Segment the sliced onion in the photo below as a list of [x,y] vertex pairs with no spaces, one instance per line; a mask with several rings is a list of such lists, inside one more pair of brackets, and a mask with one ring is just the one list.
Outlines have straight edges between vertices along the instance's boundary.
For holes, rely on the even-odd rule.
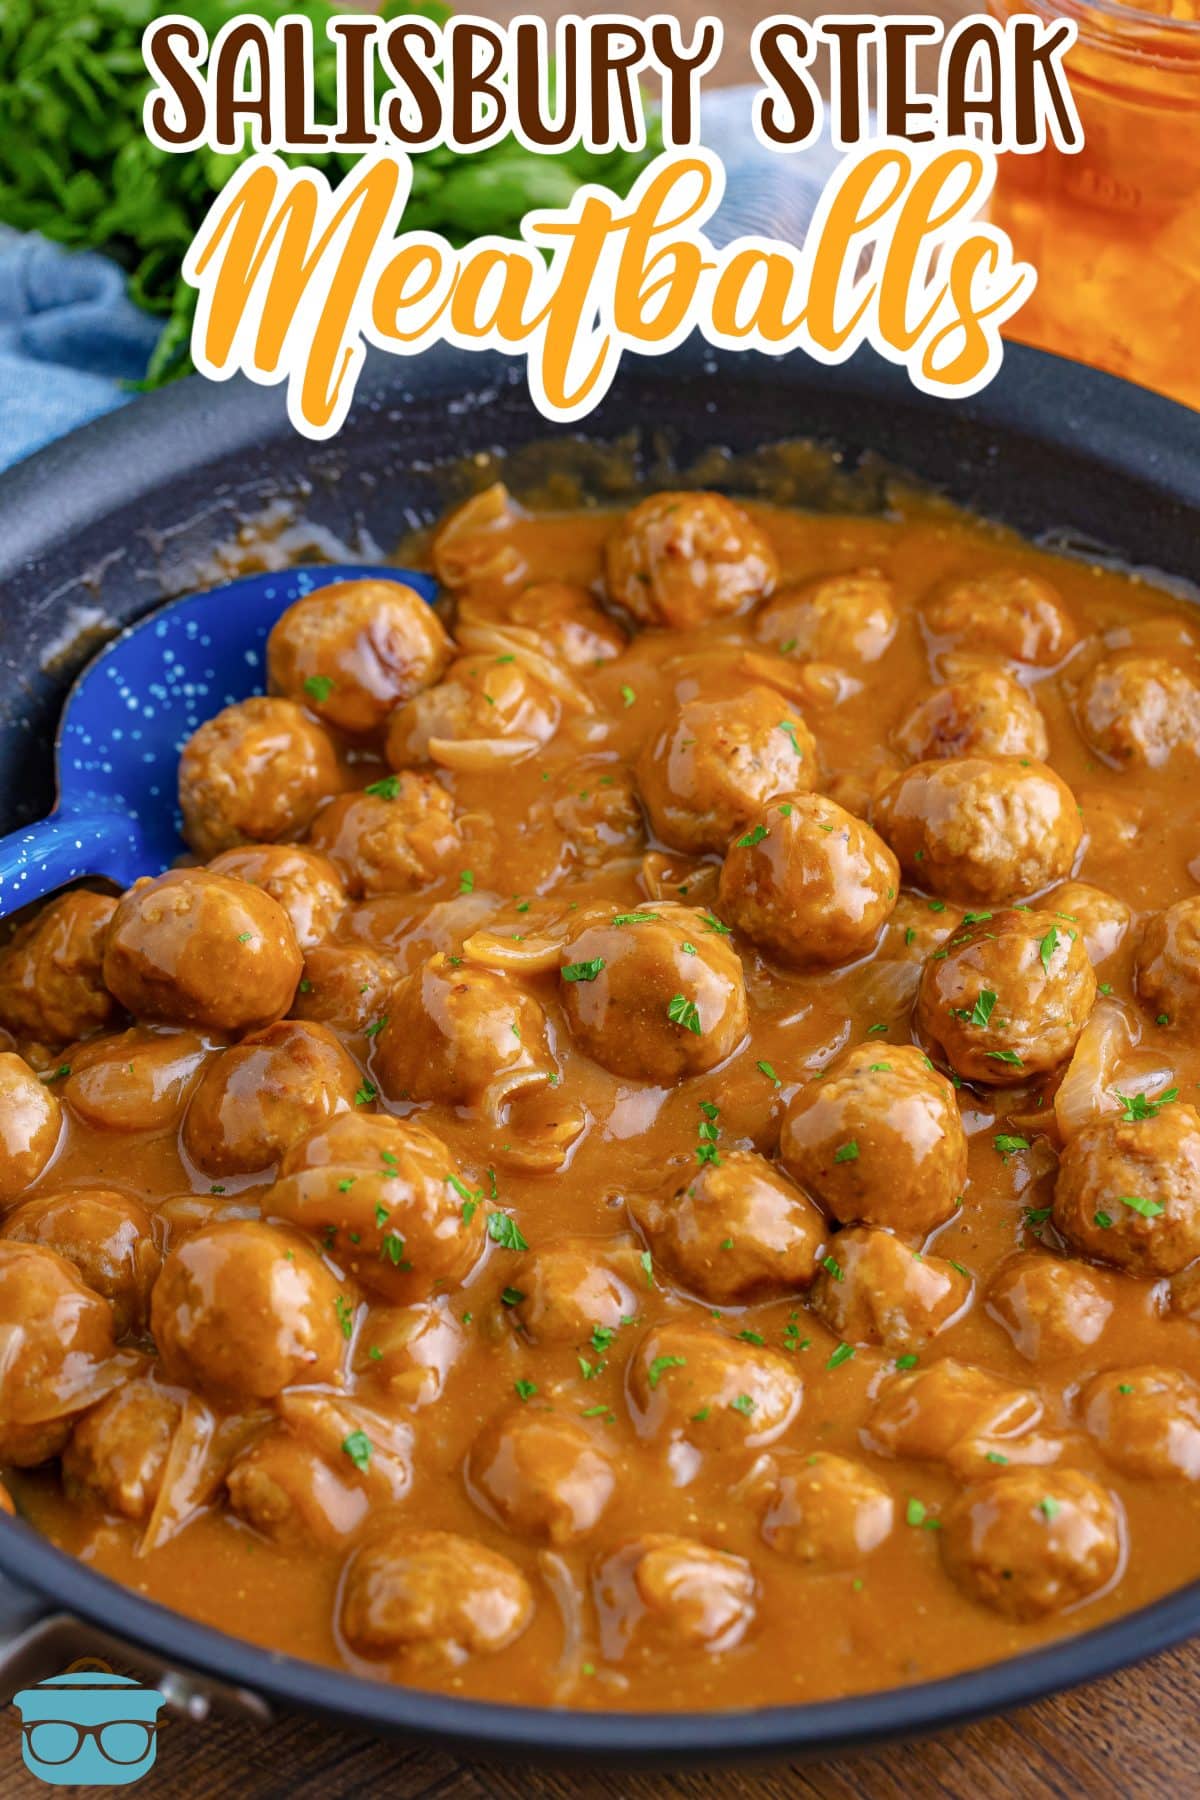
[[557,968],[562,958],[564,946],[568,933],[565,929],[557,936],[546,933],[524,936],[521,942],[490,929],[473,932],[462,944],[461,953],[467,960],[485,967],[522,975],[545,974]]
[[513,657],[570,710],[588,714],[596,710],[593,701],[568,670],[541,649],[539,635],[529,627],[503,626],[482,622],[472,622],[460,627],[457,639],[461,647],[473,653]]
[[347,1440],[359,1432],[365,1435],[372,1447],[365,1467],[358,1470],[368,1491],[381,1499],[398,1500],[406,1495],[412,1482],[413,1434],[410,1424],[380,1413],[352,1399],[345,1399],[317,1390],[292,1390],[283,1392],[277,1403],[280,1416],[338,1470],[350,1476],[357,1466],[350,1459],[345,1447]]
[[506,738],[466,739],[429,738],[427,747],[430,758],[442,766],[466,773],[484,773],[511,765],[535,753],[541,747],[538,739],[526,736],[514,736]]
[[214,1497],[234,1457],[269,1421],[271,1415],[263,1409],[223,1417],[195,1394],[187,1395],[168,1453],[158,1496],[136,1551],[142,1556],[168,1542]]
[[1169,1064],[1137,1048],[1140,1029],[1136,1016],[1122,1003],[1108,997],[1099,1000],[1080,1036],[1054,1099],[1055,1117],[1064,1143],[1094,1120],[1121,1111],[1121,1095],[1154,1093],[1172,1084],[1173,1072]]

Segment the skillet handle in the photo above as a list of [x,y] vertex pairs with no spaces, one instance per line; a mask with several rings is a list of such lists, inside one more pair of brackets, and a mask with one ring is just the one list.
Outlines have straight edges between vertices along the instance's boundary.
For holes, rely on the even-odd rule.
[[105,877],[126,888],[146,867],[138,823],[128,816],[115,813],[85,813],[60,809],[32,826],[0,838],[0,918],[76,880],[90,876]]

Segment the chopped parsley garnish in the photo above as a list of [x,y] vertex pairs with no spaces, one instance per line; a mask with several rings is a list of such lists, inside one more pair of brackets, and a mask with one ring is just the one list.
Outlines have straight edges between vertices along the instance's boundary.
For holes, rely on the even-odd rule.
[[997,996],[995,992],[986,989],[981,991],[971,1009],[956,1009],[955,1015],[970,1025],[982,1028],[987,1026],[997,1001]]
[[352,1303],[342,1294],[338,1294],[335,1298],[335,1310],[339,1326],[344,1339],[349,1340],[353,1333],[353,1325],[355,1309]]
[[838,1282],[844,1282],[845,1278],[843,1269],[832,1254],[828,1254],[823,1258],[821,1266],[828,1273]]
[[519,1379],[514,1382],[514,1390],[521,1401],[526,1402],[537,1393],[537,1384],[531,1380]]
[[342,1450],[350,1459],[359,1472],[365,1472],[369,1466],[373,1445],[365,1432],[360,1429],[349,1434],[342,1443]]
[[1059,935],[1056,926],[1052,924],[1039,943],[1039,955],[1044,971],[1048,972],[1051,960],[1060,943]]
[[1130,1122],[1149,1119],[1155,1117],[1161,1108],[1177,1100],[1179,1096],[1179,1087],[1172,1087],[1161,1091],[1152,1098],[1140,1093],[1125,1095],[1114,1089],[1115,1096],[1124,1108],[1123,1121]]
[[1113,1221],[1111,1215],[1103,1211],[1096,1211],[1093,1216],[1094,1222],[1098,1228],[1106,1230],[1112,1227]]
[[992,1050],[985,1053],[987,1058],[1001,1061],[1007,1065],[1018,1067],[1023,1067],[1023,1061],[1020,1055],[1010,1050]]
[[649,912],[639,911],[628,913],[620,913],[613,916],[612,925],[619,927],[654,922],[660,919],[660,914]]
[[1061,1511],[1061,1503],[1050,1496],[1045,1496],[1038,1502],[1039,1510],[1048,1521],[1052,1521]]
[[402,1269],[408,1269],[412,1266],[404,1260],[405,1246],[404,1240],[398,1233],[391,1231],[384,1236],[380,1249],[380,1260],[391,1262],[393,1266]]
[[384,1015],[366,1028],[365,1035],[372,1039],[379,1035],[385,1028],[389,1021],[388,1015]]
[[729,1402],[730,1407],[746,1417],[750,1416],[755,1408],[755,1402],[750,1395],[743,1393],[738,1395]]
[[963,914],[961,925],[965,927],[992,920],[993,914],[989,911],[981,911],[977,912],[969,911]]
[[328,699],[336,684],[331,677],[323,675],[316,675],[306,678],[303,684],[303,689],[306,694],[320,705]]
[[651,1390],[656,1389],[664,1374],[673,1368],[685,1366],[686,1358],[679,1355],[664,1355],[655,1358],[651,1361],[647,1373],[647,1381]]
[[744,1328],[738,1334],[739,1339],[757,1346],[764,1346],[765,1340],[761,1334],[749,1328]]
[[400,789],[400,776],[394,773],[366,786],[364,791],[367,795],[384,800],[390,801],[396,798]]
[[736,840],[736,847],[753,847],[765,840],[769,833],[769,829],[760,823],[752,828],[746,835]]
[[627,684],[622,684],[620,691],[624,707],[629,708],[635,704],[637,697],[635,690]]
[[655,1284],[651,1253],[647,1249],[641,1253],[639,1261],[649,1287],[653,1288]]
[[1000,1133],[993,1138],[994,1147],[1005,1161],[1014,1153],[1031,1148],[1030,1141],[1022,1136],[1014,1134]]
[[594,981],[606,966],[606,961],[602,956],[590,960],[572,963],[563,966],[560,971],[562,979],[570,983]]
[[680,1026],[698,1036],[703,1034],[698,1009],[695,1003],[682,994],[676,994],[668,1001],[667,1016],[670,1022]]
[[757,1062],[755,1066],[759,1071],[777,1087],[782,1084],[772,1064],[764,1059]]
[[859,1160],[859,1147],[856,1140],[850,1140],[837,1148],[834,1154],[834,1164],[842,1164]]
[[1151,1219],[1161,1216],[1164,1211],[1164,1207],[1161,1203],[1136,1195],[1122,1195],[1118,1197],[1119,1203],[1126,1206],[1144,1218]]
[[253,934],[248,930],[238,934],[237,941],[241,944],[245,944],[251,941]]
[[854,1357],[856,1347],[843,1341],[839,1343],[827,1360],[826,1368],[831,1370],[837,1368]]
[[504,1288],[500,1295],[501,1303],[507,1307],[513,1307],[520,1304],[526,1297],[523,1291],[510,1286]]
[[941,1528],[941,1521],[930,1515],[926,1504],[914,1497],[910,1497],[907,1502],[905,1516],[907,1525],[919,1529],[936,1530]]
[[487,1223],[488,1236],[502,1248],[513,1251],[523,1251],[529,1248],[528,1244],[514,1219],[506,1212],[498,1210],[489,1213]]
[[706,922],[705,927],[706,932],[710,932],[725,936],[733,935],[731,929],[721,921],[709,910],[705,909],[702,914]]
[[355,1106],[363,1106],[372,1103],[377,1097],[378,1091],[374,1084],[368,1079],[364,1078],[363,1082],[356,1092],[355,1097]]
[[803,752],[798,744],[796,735],[799,727],[796,722],[784,719],[779,724],[779,728],[787,736],[798,759],[803,760]]
[[475,889],[475,876],[473,870],[465,869],[460,872],[459,879],[459,893],[465,895],[473,893]]
[[894,1366],[897,1370],[909,1370],[917,1366],[919,1359],[917,1353],[907,1353],[895,1359]]

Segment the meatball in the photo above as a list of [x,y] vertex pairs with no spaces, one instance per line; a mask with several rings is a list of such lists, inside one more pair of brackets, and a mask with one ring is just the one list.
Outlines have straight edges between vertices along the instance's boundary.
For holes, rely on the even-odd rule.
[[333,1381],[340,1366],[343,1341],[340,1319],[347,1304],[330,1272],[301,1237],[259,1221],[226,1221],[204,1227],[185,1238],[168,1254],[151,1297],[151,1328],[167,1377],[230,1402],[272,1399],[291,1383]]
[[778,1438],[800,1411],[802,1387],[793,1364],[779,1352],[732,1337],[706,1324],[678,1321],[648,1331],[627,1370],[631,1401],[638,1430],[644,1438],[719,1452],[762,1447]]
[[235,877],[261,888],[280,904],[289,918],[299,948],[304,953],[330,936],[347,903],[347,894],[336,868],[326,856],[302,846],[258,845],[225,851],[210,864],[211,873]]
[[1015,1620],[1032,1621],[1077,1605],[1107,1587],[1119,1571],[1124,1555],[1122,1514],[1114,1497],[1093,1479],[1072,1469],[1052,1472],[1020,1470],[987,1480],[959,1495],[944,1512],[939,1540],[946,1571],[973,1599]]
[[58,1454],[69,1437],[74,1416],[95,1399],[93,1383],[98,1368],[113,1351],[113,1314],[107,1301],[83,1284],[72,1264],[49,1247],[0,1238],[0,1329],[5,1351],[0,1372],[0,1461],[19,1467],[33,1467]]
[[274,1426],[254,1440],[232,1463],[225,1480],[230,1509],[262,1536],[286,1548],[306,1550],[313,1546],[325,1550],[344,1543],[366,1522],[372,1502],[348,1458],[335,1470],[324,1455],[285,1425]]
[[912,763],[975,755],[1026,757],[1042,761],[1048,754],[1048,737],[1043,716],[1034,698],[1004,669],[980,668],[938,688],[911,710],[892,734],[893,746]]
[[596,1327],[609,1334],[633,1319],[638,1305],[633,1293],[621,1276],[602,1257],[607,1244],[592,1246],[585,1240],[566,1240],[532,1253],[514,1271],[513,1288],[522,1296],[513,1309],[522,1328],[536,1344],[582,1343]]
[[877,570],[864,569],[783,588],[754,617],[754,634],[759,641],[784,654],[823,661],[862,664],[876,662],[892,644],[897,628],[893,583]]
[[19,1038],[47,1044],[71,1043],[111,1024],[118,1009],[101,976],[105,936],[116,905],[112,898],[78,890],[56,897],[16,930],[0,953],[0,1022]]
[[879,1345],[895,1350],[924,1344],[960,1316],[971,1297],[971,1280],[964,1270],[940,1257],[915,1253],[887,1230],[858,1226],[837,1234],[814,1284],[810,1305],[840,1340],[858,1345]]
[[663,843],[685,852],[723,851],[729,840],[774,795],[809,789],[817,779],[817,751],[811,732],[774,689],[755,684],[728,698],[684,701],[665,730],[646,745],[636,766],[640,789],[653,830]]
[[1098,985],[1080,932],[1046,911],[1002,910],[958,933],[941,956],[929,958],[922,970],[914,1017],[920,1035],[962,1078],[995,1087],[1022,1082],[1060,1066],[1070,1055],[1095,1003]]
[[968,920],[975,920],[984,915],[966,915],[959,909],[939,900],[930,900],[923,896],[906,892],[900,895],[887,923],[881,947],[881,958],[921,966],[927,958],[946,944]]
[[[562,716],[562,697],[516,654],[500,656],[483,652],[456,660],[438,685],[398,708],[391,716],[386,739],[386,758],[393,769],[401,770],[430,761],[455,769],[492,771],[531,755],[554,737]],[[538,670],[544,672],[546,660],[538,656]]]
[[556,1071],[547,1036],[547,1023],[541,1005],[506,975],[438,953],[398,984],[391,995],[387,1020],[376,1040],[375,1070],[387,1096],[468,1105],[486,1104],[494,1113],[515,1091],[547,1080]]
[[1130,654],[1102,658],[1093,665],[1075,695],[1075,715],[1082,736],[1096,754],[1114,768],[1144,770],[1163,768],[1178,754],[1193,758],[1200,754],[1200,685],[1195,674],[1162,656]]
[[1145,1120],[1110,1113],[1079,1129],[1062,1151],[1052,1204],[1054,1224],[1070,1244],[1084,1253],[1137,1274],[1174,1275],[1200,1255],[1200,1116],[1190,1104],[1175,1102]]
[[1100,1340],[1112,1314],[1112,1300],[1103,1290],[1095,1275],[1079,1264],[1041,1252],[1018,1252],[1001,1263],[988,1288],[987,1310],[1006,1331],[1018,1352],[1033,1364],[1044,1364],[1079,1355]]
[[1190,1026],[1200,1019],[1200,897],[1186,897],[1150,918],[1143,927],[1136,954],[1135,983],[1139,999],[1161,1024]]
[[574,1543],[593,1532],[616,1490],[616,1476],[610,1460],[596,1446],[584,1423],[548,1410],[522,1405],[491,1420],[475,1439],[467,1464],[468,1488],[477,1502],[513,1534],[558,1546]]
[[436,1286],[464,1281],[484,1249],[485,1219],[481,1193],[473,1193],[460,1178],[446,1146],[422,1125],[385,1116],[365,1116],[356,1111],[336,1118],[292,1146],[282,1161],[278,1179],[263,1201],[264,1211],[307,1231],[321,1234],[332,1252],[369,1291],[398,1306],[429,1298]]
[[380,730],[393,708],[437,681],[452,654],[450,642],[435,612],[414,589],[398,581],[363,579],[327,585],[291,604],[277,620],[267,641],[267,671],[270,690],[308,708],[329,725],[355,737]]
[[685,1287],[713,1305],[739,1305],[786,1294],[811,1284],[829,1232],[820,1210],[781,1173],[757,1153],[733,1149],[704,1165],[690,1180],[667,1197],[653,1197],[633,1202],[633,1209],[656,1255]]
[[353,898],[414,892],[461,868],[466,853],[450,796],[433,776],[414,772],[386,776],[363,791],[335,799],[317,815],[309,835],[310,842],[333,863]]
[[567,768],[552,803],[552,818],[563,841],[556,848],[568,851],[585,866],[605,867],[619,857],[637,855],[646,843],[642,811],[633,777],[629,770],[604,763],[573,762]]
[[1054,918],[1077,928],[1093,966],[1101,964],[1114,954],[1124,939],[1131,921],[1131,910],[1123,901],[1099,888],[1080,881],[1070,881],[1059,888],[1042,903],[1042,911],[1053,911]]
[[742,964],[714,917],[674,902],[657,902],[652,910],[624,913],[598,908],[584,916],[565,949],[560,969],[562,1009],[579,1048],[613,1074],[663,1084],[713,1069],[733,1053],[747,1033],[748,1011]]
[[96,1038],[72,1051],[70,1073],[63,1081],[61,1093],[71,1112],[89,1128],[117,1132],[166,1132],[176,1123],[210,1053],[203,1039],[194,1032],[137,1027],[125,1032]]
[[596,1570],[593,1585],[599,1619],[602,1653],[614,1664],[633,1659],[661,1663],[692,1651],[713,1655],[732,1649],[743,1640],[754,1621],[758,1585],[751,1565],[742,1557],[711,1548],[698,1540],[662,1533],[649,1533],[607,1554]]
[[114,1332],[117,1338],[144,1327],[148,1314],[150,1293],[162,1265],[152,1220],[144,1206],[128,1195],[98,1186],[40,1196],[22,1203],[6,1217],[1,1232],[5,1239],[49,1247],[71,1263],[86,1286],[107,1300],[112,1307]]
[[205,722],[186,743],[179,763],[179,800],[186,843],[205,859],[238,845],[296,839],[303,835],[321,801],[337,791],[342,783],[336,753],[327,732],[292,701],[258,696],[227,707]]
[[114,916],[104,956],[105,983],[130,1012],[142,1019],[232,1033],[263,1027],[288,1011],[301,973],[302,959],[288,915],[268,894],[242,881],[201,870],[174,870],[156,878],[139,881],[122,897]]
[[382,1384],[390,1400],[407,1407],[429,1405],[441,1398],[448,1375],[465,1348],[466,1334],[446,1300],[432,1300],[411,1306],[394,1308],[374,1307],[356,1344],[355,1373]]
[[[499,617],[506,623],[534,633],[538,643],[571,668],[589,669],[616,658],[627,646],[626,634],[593,600],[587,589],[564,581],[546,580],[531,585],[518,594],[505,598]],[[491,615],[469,598],[459,604],[458,621],[468,625],[491,620]]]
[[59,1145],[62,1117],[59,1101],[21,1057],[10,1051],[0,1052],[0,1203],[13,1201],[43,1173],[50,1163]]
[[1200,1385],[1181,1370],[1166,1367],[1142,1366],[1109,1370],[1092,1378],[1080,1396],[1084,1425],[1110,1463],[1125,1474],[1139,1479],[1158,1480],[1177,1478],[1200,1480]]
[[350,1651],[369,1660],[457,1666],[473,1655],[500,1651],[516,1640],[531,1622],[535,1606],[527,1579],[508,1558],[472,1540],[447,1531],[419,1530],[396,1524],[387,1534],[355,1551],[346,1567],[340,1595],[339,1624]]
[[62,1455],[63,1482],[69,1495],[93,1501],[106,1511],[139,1523],[148,1519],[157,1501],[171,1444],[183,1411],[178,1398],[149,1379],[139,1378],[125,1383],[80,1418]]
[[1082,838],[1082,821],[1072,793],[1050,768],[1032,760],[977,756],[916,763],[888,784],[873,804],[872,821],[894,851],[907,878],[934,893],[969,903],[1009,902],[1036,893],[1071,873]]
[[794,792],[764,807],[728,848],[720,876],[719,905],[723,914],[760,948],[789,964],[802,967],[837,966],[871,953],[896,900],[901,878],[895,857],[873,830],[831,800],[817,794]]
[[397,967],[389,958],[364,945],[332,943],[315,946],[305,958],[303,974],[290,1013],[296,1018],[325,1025],[345,1033],[361,1033],[385,1015],[388,998],[397,976]]
[[609,596],[641,623],[687,631],[712,619],[739,613],[771,591],[778,576],[778,563],[771,543],[742,509],[718,494],[665,492],[648,497],[629,511],[604,548]]
[[874,1450],[900,1459],[941,1463],[960,1479],[969,1480],[993,1473],[993,1466],[1051,1461],[1058,1447],[1037,1433],[1043,1418],[1043,1403],[1035,1391],[1016,1386],[986,1371],[945,1356],[927,1369],[892,1376],[879,1390],[867,1422],[865,1440]]
[[924,605],[923,616],[927,631],[953,648],[995,654],[1012,661],[1044,668],[1061,663],[1077,641],[1077,632],[1054,587],[1042,577],[1013,571],[996,571],[985,575],[964,579],[945,586]]
[[780,1156],[789,1173],[844,1224],[863,1223],[889,1227],[903,1235],[922,1238],[953,1214],[967,1176],[967,1145],[953,1088],[915,1047],[865,1043],[844,1055],[821,1080],[802,1086],[789,1104],[781,1127]]
[[885,1541],[893,1529],[894,1503],[888,1484],[862,1464],[826,1451],[804,1456],[784,1455],[772,1482],[762,1522],[762,1538],[774,1551],[816,1571],[853,1568]]
[[251,1035],[210,1061],[190,1102],[183,1127],[183,1145],[197,1168],[217,1176],[258,1173],[277,1163],[291,1144],[329,1119],[350,1110],[361,1085],[361,1073],[332,1032],[322,1025],[283,1020]]

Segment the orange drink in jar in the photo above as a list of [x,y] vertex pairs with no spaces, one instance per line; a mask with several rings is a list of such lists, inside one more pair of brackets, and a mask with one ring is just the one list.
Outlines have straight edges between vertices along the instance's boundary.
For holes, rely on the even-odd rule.
[[1016,5],[990,0],[993,13],[1002,18],[1018,12],[1077,22],[1078,38],[1065,63],[1087,142],[1073,156],[1050,148],[1035,155],[1003,155],[992,212],[996,222],[1010,233],[1017,253],[1036,267],[1040,279],[1033,297],[1008,326],[1008,335],[1096,365],[1200,408],[1200,0],[1074,0]]

